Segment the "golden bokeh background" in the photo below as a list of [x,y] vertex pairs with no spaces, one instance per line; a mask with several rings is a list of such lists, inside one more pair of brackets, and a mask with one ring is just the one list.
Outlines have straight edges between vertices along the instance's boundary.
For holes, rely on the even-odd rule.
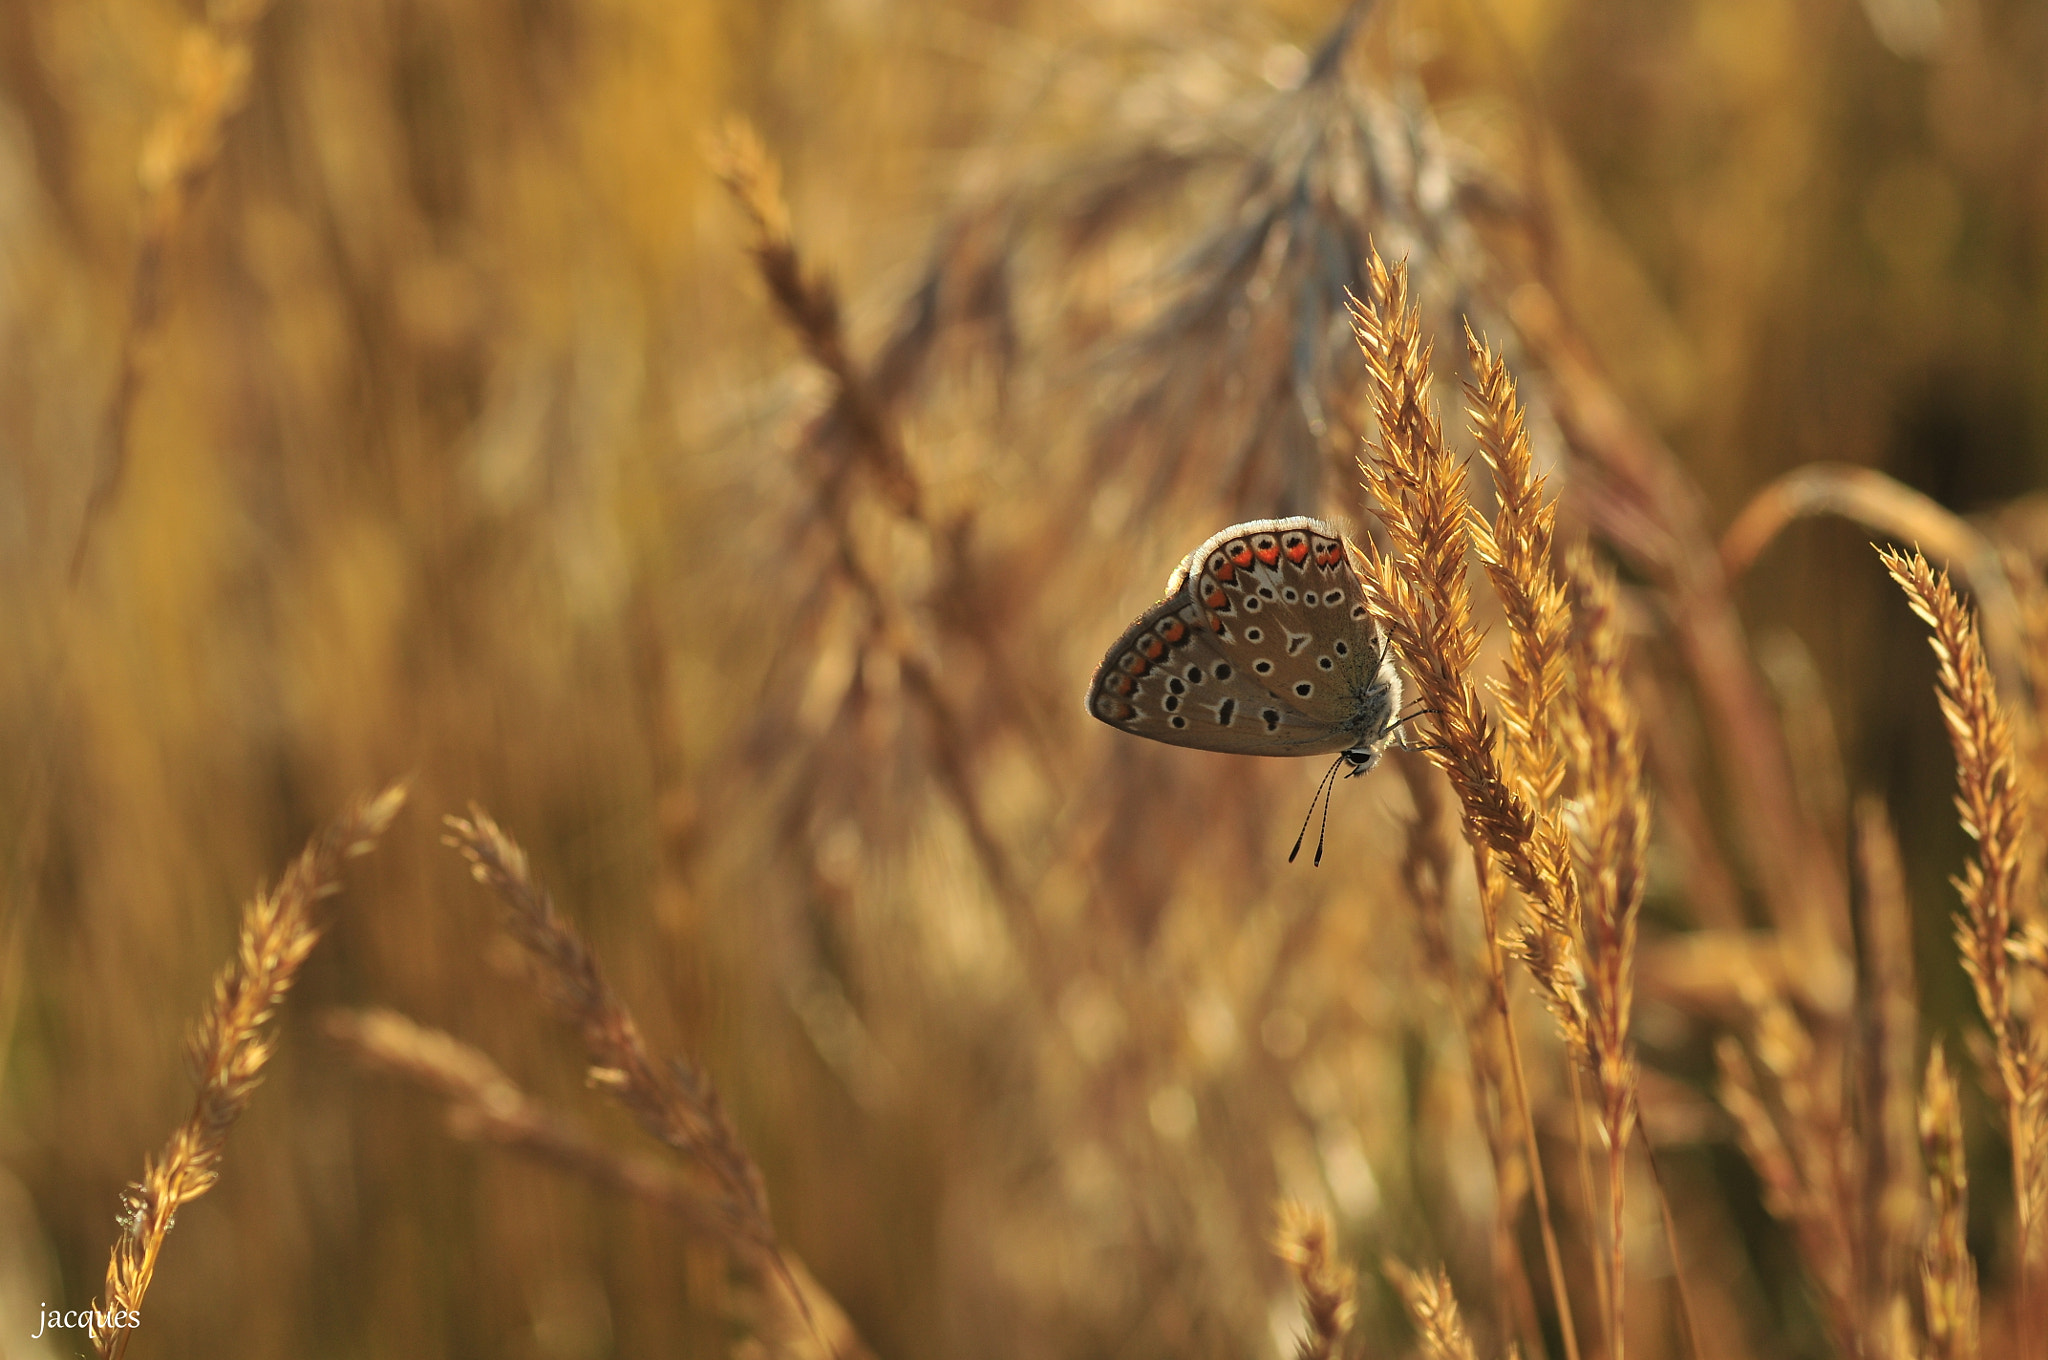
[[[1380,1258],[1447,1264],[1486,1355],[1506,1337],[1487,1266],[1494,1186],[1450,1001],[1423,976],[1399,874],[1410,789],[1390,771],[1339,790],[1322,869],[1283,859],[1319,767],[1142,748],[1080,713],[1089,669],[1186,550],[1233,519],[1313,510],[1365,528],[1345,414],[1267,437],[1298,393],[1251,377],[1311,330],[1266,333],[1251,285],[1228,314],[1161,319],[1251,191],[1271,109],[1291,96],[1339,5],[949,0],[356,0],[345,5],[12,0],[0,10],[0,1354],[80,1354],[82,1335],[30,1342],[39,1308],[83,1308],[99,1290],[121,1192],[191,1101],[180,1041],[233,945],[237,906],[353,794],[409,774],[412,804],[345,892],[283,1018],[281,1054],[229,1144],[220,1187],[182,1213],[151,1291],[136,1355],[603,1357],[758,1348],[727,1254],[636,1203],[446,1132],[432,1097],[358,1068],[321,1030],[332,1007],[388,1006],[477,1043],[528,1088],[623,1148],[639,1133],[584,1085],[575,1042],[537,1008],[437,823],[476,799],[523,843],[658,1047],[699,1056],[762,1167],[781,1234],[881,1357],[1280,1355],[1299,1322],[1290,1281],[1267,1247],[1277,1196],[1328,1206],[1360,1275],[1361,1354],[1412,1344]],[[1380,243],[1409,256],[1447,355],[1459,313],[1513,346],[1517,279],[1541,278],[1633,415],[1677,453],[1716,536],[1773,476],[1816,459],[1878,468],[2038,555],[2048,415],[2048,10],[2013,0],[1383,0],[1346,51],[1340,76],[1448,178],[1361,190]],[[1964,854],[1922,639],[1854,524],[1795,525],[1751,567],[1737,595],[1811,814],[1846,852],[1847,800],[1881,793],[1903,828],[1930,1036],[1970,1025],[1945,921]],[[1649,988],[1640,1022],[1705,1356],[1807,1356],[1829,1349],[1799,1258],[1712,1104],[1712,1019]],[[877,374],[913,490],[909,505],[831,429],[834,385],[781,316],[748,255],[752,228],[714,174],[734,114],[777,162],[801,259],[836,288],[855,365]],[[1634,1354],[1681,1355],[1653,1199],[1642,1197]],[[1707,922],[1661,821],[1646,949]],[[2003,1279],[1998,1141],[1980,1118],[1986,1297]],[[1655,723],[1704,762],[1722,734],[1673,678]],[[1576,533],[1583,480],[1553,430],[1542,450]],[[1677,675],[1654,602],[1640,610],[1645,670]],[[1725,892],[1759,929],[1757,872],[1737,851]],[[1738,820],[1701,773],[1706,822]],[[1539,1084],[1562,1105],[1549,1037]]]

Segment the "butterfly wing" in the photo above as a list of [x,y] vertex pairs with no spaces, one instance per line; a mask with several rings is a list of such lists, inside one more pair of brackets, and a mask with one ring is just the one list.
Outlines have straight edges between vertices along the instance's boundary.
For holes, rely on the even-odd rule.
[[1306,755],[1339,751],[1383,735],[1398,704],[1398,686],[1336,532],[1320,521],[1303,517],[1232,525],[1195,550],[1169,580],[1169,595],[1141,616],[1109,650],[1088,691],[1089,712],[1120,729],[1175,745],[1242,754]]
[[1313,720],[1260,684],[1211,640],[1203,614],[1182,592],[1150,607],[1110,648],[1091,683],[1086,704],[1092,714],[1117,729],[1177,746],[1236,754],[1303,755],[1342,750],[1350,741],[1341,730]]

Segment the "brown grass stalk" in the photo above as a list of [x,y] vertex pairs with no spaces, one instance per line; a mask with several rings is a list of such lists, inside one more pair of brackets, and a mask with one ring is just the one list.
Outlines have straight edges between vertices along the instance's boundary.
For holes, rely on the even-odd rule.
[[[831,531],[830,559],[867,611],[870,640],[896,663],[903,691],[930,724],[937,783],[957,811],[971,846],[1008,914],[1020,948],[1041,965],[1047,951],[1034,916],[1023,901],[1015,864],[994,828],[974,781],[968,728],[946,698],[948,689],[934,648],[927,645],[903,604],[856,552],[848,498],[853,467],[864,466],[894,511],[922,529],[945,560],[942,575],[957,584],[962,572],[957,531],[940,531],[927,516],[924,489],[906,454],[891,396],[903,380],[885,381],[892,355],[868,366],[859,361],[845,332],[837,290],[829,278],[807,266],[796,244],[779,168],[750,124],[735,117],[707,149],[712,167],[753,229],[749,250],[772,301],[813,362],[832,380],[832,402],[809,424],[799,446],[814,455],[827,454],[819,473],[817,511]],[[986,653],[987,638],[970,634],[968,640]],[[1013,694],[1012,710],[1023,713],[1029,705]],[[1009,668],[997,663],[990,672],[1007,676]]]
[[1335,1232],[1327,1214],[1292,1201],[1281,1203],[1272,1243],[1276,1255],[1292,1271],[1299,1287],[1308,1326],[1296,1349],[1297,1360],[1336,1360],[1342,1353],[1344,1339],[1355,1317],[1355,1272],[1336,1258]]
[[1935,561],[1944,561],[1963,578],[1981,609],[1985,643],[2001,686],[2016,687],[2024,674],[2021,608],[2005,572],[1997,546],[1977,527],[1931,498],[1876,469],[1840,463],[1812,463],[1789,470],[1754,494],[1724,533],[1719,547],[1723,569],[1731,579],[1740,579],[1775,538],[1798,519],[1831,514],[1897,541],[1911,543]]
[[1858,1027],[1864,1173],[1863,1214],[1870,1240],[1863,1283],[1866,1319],[1875,1319],[1902,1298],[1924,1201],[1917,1144],[1916,1049],[1919,1026],[1912,949],[1912,910],[1896,837],[1880,802],[1867,796],[1856,804],[1856,865],[1861,898],[1858,935],[1862,958]]
[[[1431,754],[1460,798],[1464,836],[1474,849],[1482,896],[1495,858],[1545,922],[1559,927],[1539,934],[1539,948],[1522,950],[1576,1058],[1588,1052],[1584,1010],[1572,978],[1571,933],[1579,913],[1572,854],[1560,817],[1541,824],[1525,799],[1505,780],[1493,724],[1471,672],[1478,652],[1465,571],[1465,552],[1473,512],[1463,474],[1444,443],[1430,395],[1430,353],[1420,336],[1420,314],[1409,305],[1405,267],[1390,268],[1375,252],[1367,267],[1368,297],[1351,301],[1354,330],[1366,362],[1381,441],[1361,470],[1395,548],[1395,556],[1355,549],[1355,563],[1383,626],[1430,714]],[[1537,1202],[1549,1275],[1569,1360],[1577,1360],[1578,1346],[1527,1096],[1526,1079],[1503,988],[1500,1006]],[[1498,948],[1499,921],[1485,920],[1489,948]]]
[[177,102],[159,115],[143,143],[137,169],[143,196],[142,223],[131,266],[127,310],[112,393],[103,416],[92,483],[73,546],[68,576],[74,586],[82,575],[95,529],[116,501],[128,464],[133,412],[142,387],[149,347],[162,323],[165,307],[164,263],[177,232],[219,160],[225,126],[246,103],[251,76],[253,35],[271,0],[226,0],[207,6],[208,22],[190,28],[181,47]]
[[2033,1326],[2029,1309],[2032,1245],[2040,1201],[2048,1084],[2031,1026],[2015,1012],[2009,950],[2025,868],[2028,823],[2011,728],[1991,676],[1975,618],[1958,597],[1945,572],[1936,572],[1921,554],[1880,549],[1884,565],[1904,591],[1915,614],[1929,624],[1939,667],[1937,696],[1956,759],[1958,786],[1956,801],[1964,829],[1977,841],[1977,855],[1955,882],[1963,903],[1954,932],[1963,965],[1992,1036],[1999,1095],[2009,1135],[2019,1239],[2016,1318],[2022,1330]]
[[[324,1027],[365,1065],[431,1090],[447,1101],[447,1128],[454,1138],[502,1147],[625,1195],[679,1220],[689,1232],[720,1243],[730,1243],[745,1209],[664,1161],[610,1150],[524,1091],[484,1053],[444,1032],[421,1026],[394,1011],[331,1012]],[[795,1350],[807,1339],[817,1342],[818,1354],[852,1360],[870,1354],[843,1311],[795,1256],[781,1253],[788,1273],[764,1272],[774,1333]]]
[[272,890],[259,890],[244,910],[236,957],[216,977],[213,996],[188,1042],[188,1056],[199,1089],[191,1113],[125,1194],[120,1233],[108,1260],[104,1306],[95,1305],[95,1315],[132,1314],[127,1326],[101,1326],[97,1316],[91,1330],[96,1354],[104,1360],[118,1360],[126,1351],[166,1238],[180,1207],[206,1194],[218,1180],[226,1136],[251,1100],[277,1044],[273,1021],[321,933],[314,915],[317,902],[339,891],[343,862],[370,850],[406,800],[402,782],[354,803],[309,842]]
[[909,465],[887,403],[854,357],[844,331],[838,295],[830,279],[807,268],[798,252],[778,166],[750,124],[734,117],[707,150],[713,169],[753,227],[754,237],[749,250],[774,303],[801,342],[808,356],[833,379],[835,406],[831,414],[851,426],[853,450],[866,461],[888,498],[900,512],[914,519],[921,517],[922,493]]
[[580,1032],[590,1064],[589,1081],[610,1093],[650,1134],[708,1176],[725,1205],[730,1242],[761,1260],[774,1260],[779,1249],[768,1211],[765,1184],[707,1076],[687,1059],[661,1063],[650,1053],[630,1012],[603,976],[596,956],[556,910],[549,894],[532,878],[524,851],[483,811],[473,807],[468,818],[448,817],[446,841],[470,863],[472,875],[500,899],[507,928],[535,962],[534,982],[548,1003]]
[[1919,1112],[1919,1132],[1934,1217],[1921,1252],[1920,1271],[1926,1342],[1931,1360],[1974,1360],[1978,1353],[1979,1303],[1975,1267],[1966,1243],[1967,1181],[1959,1091],[1939,1045],[1930,1055]]
[[1421,1341],[1421,1353],[1429,1360],[1476,1360],[1476,1351],[1463,1323],[1448,1276],[1441,1267],[1433,1271],[1417,1272],[1390,1258],[1382,1267],[1402,1297],[1404,1305]]
[[1634,416],[1612,388],[1585,338],[1576,332],[1553,294],[1537,281],[1524,281],[1509,298],[1516,329],[1549,380],[1557,422],[1573,449],[1586,459],[1575,482],[1575,497],[1591,528],[1654,583],[1667,600],[1665,612],[1717,737],[1713,748],[1731,783],[1730,801],[1757,869],[1756,878],[1774,921],[1805,949],[1838,954],[1850,939],[1846,884],[1824,837],[1799,804],[1789,751],[1757,669],[1706,519],[1705,501],[1675,453]]
[[1414,818],[1408,825],[1401,871],[1404,888],[1416,914],[1423,957],[1459,1017],[1466,1040],[1475,1116],[1488,1147],[1496,1188],[1492,1255],[1498,1306],[1512,1314],[1517,1330],[1534,1347],[1542,1342],[1515,1228],[1529,1191],[1528,1169],[1515,1140],[1523,1118],[1503,1086],[1502,1069],[1506,1046],[1496,1024],[1507,1008],[1504,953],[1498,942],[1498,923],[1505,884],[1495,872],[1479,888],[1481,915],[1487,942],[1481,949],[1480,995],[1475,995],[1450,938],[1448,892],[1451,858],[1441,827],[1441,795],[1425,761],[1405,751],[1396,760],[1414,803]]
[[1586,849],[1582,933],[1592,1069],[1598,1089],[1602,1130],[1608,1154],[1611,1340],[1609,1354],[1620,1360],[1625,1289],[1623,1232],[1627,1150],[1635,1124],[1637,1076],[1630,1035],[1637,926],[1644,889],[1649,823],[1640,752],[1623,672],[1624,646],[1612,580],[1582,547],[1574,553],[1571,568],[1577,625],[1571,651],[1577,701],[1572,743]]

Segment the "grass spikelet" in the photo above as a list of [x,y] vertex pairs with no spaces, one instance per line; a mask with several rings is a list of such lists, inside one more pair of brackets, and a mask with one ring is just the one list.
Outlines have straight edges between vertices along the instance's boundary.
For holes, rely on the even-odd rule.
[[[338,891],[344,861],[368,852],[404,804],[407,790],[395,783],[373,797],[359,800],[310,841],[272,890],[259,890],[245,909],[236,956],[216,978],[213,997],[188,1042],[188,1056],[199,1089],[192,1112],[125,1194],[120,1235],[109,1257],[103,1306],[97,1306],[91,1332],[96,1354],[106,1360],[124,1356],[166,1237],[180,1207],[206,1194],[217,1181],[227,1133],[248,1105],[275,1049],[274,1019],[320,935],[314,904]],[[101,1326],[101,1318],[114,1313],[132,1314],[128,1326]]]
[[1934,1216],[1921,1255],[1921,1281],[1928,1354],[1936,1360],[1973,1360],[1978,1352],[1979,1311],[1976,1272],[1966,1241],[1967,1181],[1959,1090],[1938,1045],[1929,1058],[1919,1113],[1919,1131]]
[[[1460,798],[1464,836],[1474,851],[1483,907],[1498,898],[1488,890],[1496,859],[1547,927],[1525,932],[1537,942],[1522,949],[1575,1060],[1586,1061],[1590,1051],[1585,1012],[1574,974],[1572,941],[1579,910],[1572,852],[1559,817],[1540,822],[1528,803],[1504,778],[1495,730],[1471,671],[1479,649],[1466,581],[1465,548],[1474,514],[1461,469],[1445,444],[1430,395],[1430,349],[1421,339],[1419,312],[1409,304],[1405,266],[1389,267],[1375,251],[1367,265],[1368,296],[1350,301],[1354,332],[1365,359],[1380,441],[1360,467],[1396,553],[1354,549],[1354,563],[1377,615],[1430,713],[1431,754]],[[1568,1356],[1577,1360],[1577,1343],[1527,1096],[1526,1078],[1503,984],[1496,999],[1518,1100],[1550,1279]],[[1490,908],[1483,921],[1489,950],[1498,948],[1500,921]]]
[[1327,1213],[1290,1201],[1279,1205],[1278,1220],[1272,1242],[1276,1255],[1293,1272],[1300,1290],[1308,1326],[1296,1349],[1297,1360],[1336,1360],[1355,1315],[1355,1272],[1336,1258],[1334,1230]]
[[1383,1268],[1401,1295],[1407,1312],[1419,1335],[1422,1353],[1429,1360],[1476,1360],[1476,1351],[1463,1323],[1447,1274],[1441,1267],[1433,1271],[1415,1272],[1396,1261],[1388,1260]]
[[1500,712],[1505,766],[1516,788],[1533,808],[1548,807],[1562,790],[1565,771],[1564,746],[1556,720],[1569,709],[1560,702],[1566,691],[1570,612],[1554,561],[1556,502],[1546,497],[1545,479],[1535,473],[1525,418],[1503,356],[1468,329],[1466,337],[1473,375],[1465,384],[1472,431],[1492,473],[1499,504],[1492,526],[1476,513],[1469,522],[1474,549],[1503,605],[1511,634],[1504,678],[1494,684]]
[[2044,1121],[2043,1066],[2029,1025],[2015,1012],[2008,946],[2014,937],[2019,888],[2024,874],[2027,819],[2011,728],[1997,694],[1974,617],[1957,596],[1945,572],[1936,572],[1920,553],[1880,549],[1881,560],[1907,596],[1914,613],[1930,625],[1939,668],[1937,697],[1956,757],[1958,788],[1956,802],[1965,831],[1977,841],[1977,855],[1955,882],[1964,906],[1956,921],[1956,939],[1962,962],[1993,1038],[2000,1096],[2010,1139],[2021,1254],[2021,1318],[2031,1318],[2024,1305],[2034,1225],[2040,1204]]

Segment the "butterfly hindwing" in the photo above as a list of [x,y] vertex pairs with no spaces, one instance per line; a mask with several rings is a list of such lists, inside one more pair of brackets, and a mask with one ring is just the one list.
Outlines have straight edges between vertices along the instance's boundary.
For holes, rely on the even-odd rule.
[[1302,755],[1342,749],[1350,740],[1337,729],[1311,719],[1256,680],[1217,648],[1201,611],[1182,592],[1151,607],[1113,644],[1093,679],[1088,696],[1089,712],[1118,729],[1174,745],[1228,753],[1282,755]]
[[1111,648],[1090,687],[1089,711],[1114,727],[1171,744],[1245,754],[1302,755],[1340,751],[1385,740],[1400,690],[1338,534],[1322,521],[1299,517],[1237,524],[1213,537],[1190,555],[1168,581],[1168,596],[1139,618]]

